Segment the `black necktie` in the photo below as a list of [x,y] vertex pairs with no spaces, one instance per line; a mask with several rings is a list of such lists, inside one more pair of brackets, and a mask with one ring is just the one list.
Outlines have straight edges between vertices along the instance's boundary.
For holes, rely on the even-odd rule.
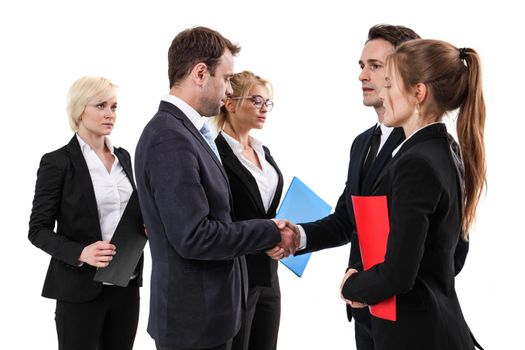
[[374,131],[373,135],[372,136],[370,149],[367,157],[363,165],[363,167],[361,177],[361,182],[363,182],[363,179],[366,178],[371,167],[376,158],[378,151],[381,139],[381,129],[379,125]]

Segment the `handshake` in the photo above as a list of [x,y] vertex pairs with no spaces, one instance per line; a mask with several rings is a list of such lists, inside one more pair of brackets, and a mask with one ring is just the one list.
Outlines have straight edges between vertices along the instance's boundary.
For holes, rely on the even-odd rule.
[[266,250],[266,254],[274,260],[278,260],[289,256],[295,254],[300,245],[300,232],[298,227],[289,221],[284,219],[272,219],[275,223],[280,231],[281,237],[281,241],[273,248],[267,251]]

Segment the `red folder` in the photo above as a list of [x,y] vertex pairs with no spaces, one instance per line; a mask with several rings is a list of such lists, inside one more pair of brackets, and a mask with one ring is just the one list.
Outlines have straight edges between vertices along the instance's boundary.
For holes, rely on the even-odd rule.
[[[367,270],[377,264],[383,262],[386,252],[388,236],[390,230],[387,200],[386,196],[352,196],[352,200],[360,249],[364,270]],[[393,296],[377,304],[369,306],[371,314],[379,318],[392,321],[396,321],[396,297]]]

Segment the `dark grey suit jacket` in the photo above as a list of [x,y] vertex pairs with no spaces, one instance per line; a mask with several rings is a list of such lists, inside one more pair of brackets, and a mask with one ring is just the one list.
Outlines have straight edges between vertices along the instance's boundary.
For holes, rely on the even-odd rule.
[[279,232],[274,222],[260,219],[232,222],[231,215],[231,197],[227,176],[220,162],[200,133],[182,111],[172,104],[162,101],[157,113],[146,126],[139,140],[136,151],[136,174],[139,197],[149,239],[152,258],[151,293],[148,331],[160,346],[189,349],[213,347],[224,343],[238,332],[241,324],[243,307],[247,288],[246,267],[243,255],[262,251],[273,246],[281,240]]

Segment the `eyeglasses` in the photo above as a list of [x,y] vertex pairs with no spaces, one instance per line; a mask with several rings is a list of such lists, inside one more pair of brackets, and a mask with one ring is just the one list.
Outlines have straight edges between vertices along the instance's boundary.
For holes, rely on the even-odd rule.
[[261,109],[263,105],[265,106],[268,112],[270,112],[273,108],[274,104],[272,100],[268,99],[264,99],[262,96],[258,95],[252,95],[254,96],[238,97],[229,97],[234,100],[245,99],[251,99],[251,101],[256,108]]

